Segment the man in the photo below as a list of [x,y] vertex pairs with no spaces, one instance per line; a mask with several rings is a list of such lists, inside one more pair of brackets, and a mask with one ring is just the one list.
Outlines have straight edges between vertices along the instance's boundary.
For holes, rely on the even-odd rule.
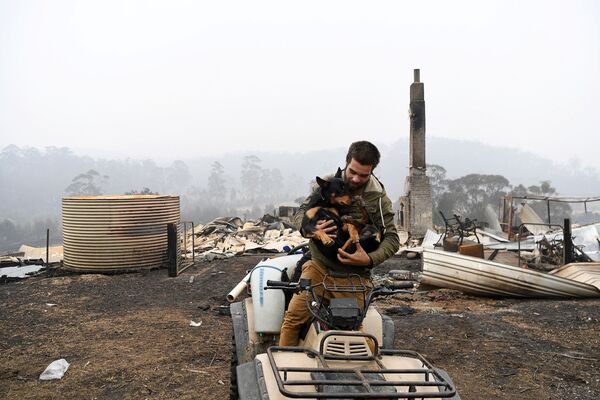
[[[371,174],[379,162],[380,154],[376,146],[367,141],[359,141],[351,144],[346,157],[346,165],[342,175],[353,196],[360,195],[364,200],[367,209],[376,225],[383,234],[382,240],[377,250],[367,254],[358,242],[355,253],[350,254],[340,249],[338,251],[338,263],[322,255],[311,238],[309,246],[311,251],[311,259],[303,265],[301,278],[311,279],[313,284],[322,282],[325,275],[332,271],[359,274],[350,280],[356,285],[368,280],[371,268],[381,263],[396,253],[399,248],[399,241],[393,218],[392,202],[388,197],[381,182]],[[294,346],[298,344],[300,328],[311,318],[306,303],[306,291],[293,295],[285,316],[281,331],[279,345],[284,346]],[[364,295],[359,293],[339,292],[325,292],[321,291],[316,294],[330,297],[356,297],[360,305],[364,308]],[[301,231],[302,218],[308,207],[309,196],[294,216],[294,225]],[[322,229],[333,238],[336,228],[332,220],[317,222],[317,229]],[[348,278],[336,278],[329,276],[327,282],[348,284]],[[361,214],[360,210],[356,205],[348,211],[353,217],[360,218]]]

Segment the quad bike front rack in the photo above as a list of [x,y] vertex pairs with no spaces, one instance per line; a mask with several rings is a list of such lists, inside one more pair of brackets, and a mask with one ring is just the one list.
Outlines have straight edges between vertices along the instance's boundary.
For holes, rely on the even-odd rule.
[[[419,353],[407,350],[378,349],[377,341],[373,335],[357,332],[331,332],[330,335],[361,336],[373,341],[375,352],[366,354],[362,352],[348,355],[328,354],[324,348],[325,336],[318,352],[312,349],[292,346],[272,346],[266,351],[280,392],[289,398],[326,398],[330,399],[345,398],[365,399],[370,398],[404,398],[408,399],[443,398],[453,397],[456,393],[454,385]],[[308,357],[318,360],[319,366],[315,368],[278,366],[274,354],[282,352],[305,353]],[[381,360],[383,356],[407,357],[419,360],[422,368],[389,369],[384,366]],[[329,365],[333,361],[354,361],[352,368],[333,367]],[[415,376],[410,380],[393,380],[392,374],[401,374]],[[289,375],[297,373],[310,374],[310,379],[290,379]],[[290,389],[294,387],[314,386],[317,391],[295,391]],[[436,392],[427,389],[436,387]]]

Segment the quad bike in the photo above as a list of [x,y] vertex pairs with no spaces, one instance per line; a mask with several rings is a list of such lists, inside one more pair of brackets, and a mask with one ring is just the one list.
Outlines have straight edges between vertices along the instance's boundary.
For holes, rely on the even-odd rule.
[[[251,297],[230,305],[233,327],[231,382],[230,398],[243,400],[305,398],[349,399],[376,398],[460,399],[452,381],[446,372],[433,366],[417,352],[405,350],[394,350],[394,324],[390,317],[380,314],[371,304],[378,297],[410,292],[411,284],[373,286],[370,281],[354,279],[354,285],[348,278],[348,284],[326,285],[326,279],[319,283],[301,278],[298,282],[289,282],[289,275],[302,255],[292,255],[261,261],[227,297],[231,301],[240,294],[244,282],[251,282]],[[306,290],[308,308],[314,318],[306,328],[298,346],[277,346],[285,302],[284,292],[291,294]],[[334,298],[326,302],[315,293],[324,291],[361,293],[365,295],[365,307],[361,309],[356,298]]]

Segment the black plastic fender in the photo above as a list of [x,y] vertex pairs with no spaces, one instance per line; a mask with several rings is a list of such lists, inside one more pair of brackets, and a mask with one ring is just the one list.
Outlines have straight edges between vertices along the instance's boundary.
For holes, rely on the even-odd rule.
[[241,400],[264,400],[260,393],[259,384],[259,380],[257,371],[258,365],[254,362],[247,362],[237,367],[237,379],[239,398]]
[[237,358],[238,358],[237,363],[239,365],[249,361],[248,356],[248,327],[247,314],[244,301],[232,303],[230,309],[233,329],[233,333],[235,342]]

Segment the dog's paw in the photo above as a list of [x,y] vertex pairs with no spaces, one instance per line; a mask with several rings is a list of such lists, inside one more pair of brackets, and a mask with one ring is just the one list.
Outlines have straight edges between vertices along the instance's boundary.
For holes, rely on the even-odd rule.
[[325,246],[330,247],[334,245],[334,240],[330,238],[327,238],[330,240],[324,240],[323,243]]

